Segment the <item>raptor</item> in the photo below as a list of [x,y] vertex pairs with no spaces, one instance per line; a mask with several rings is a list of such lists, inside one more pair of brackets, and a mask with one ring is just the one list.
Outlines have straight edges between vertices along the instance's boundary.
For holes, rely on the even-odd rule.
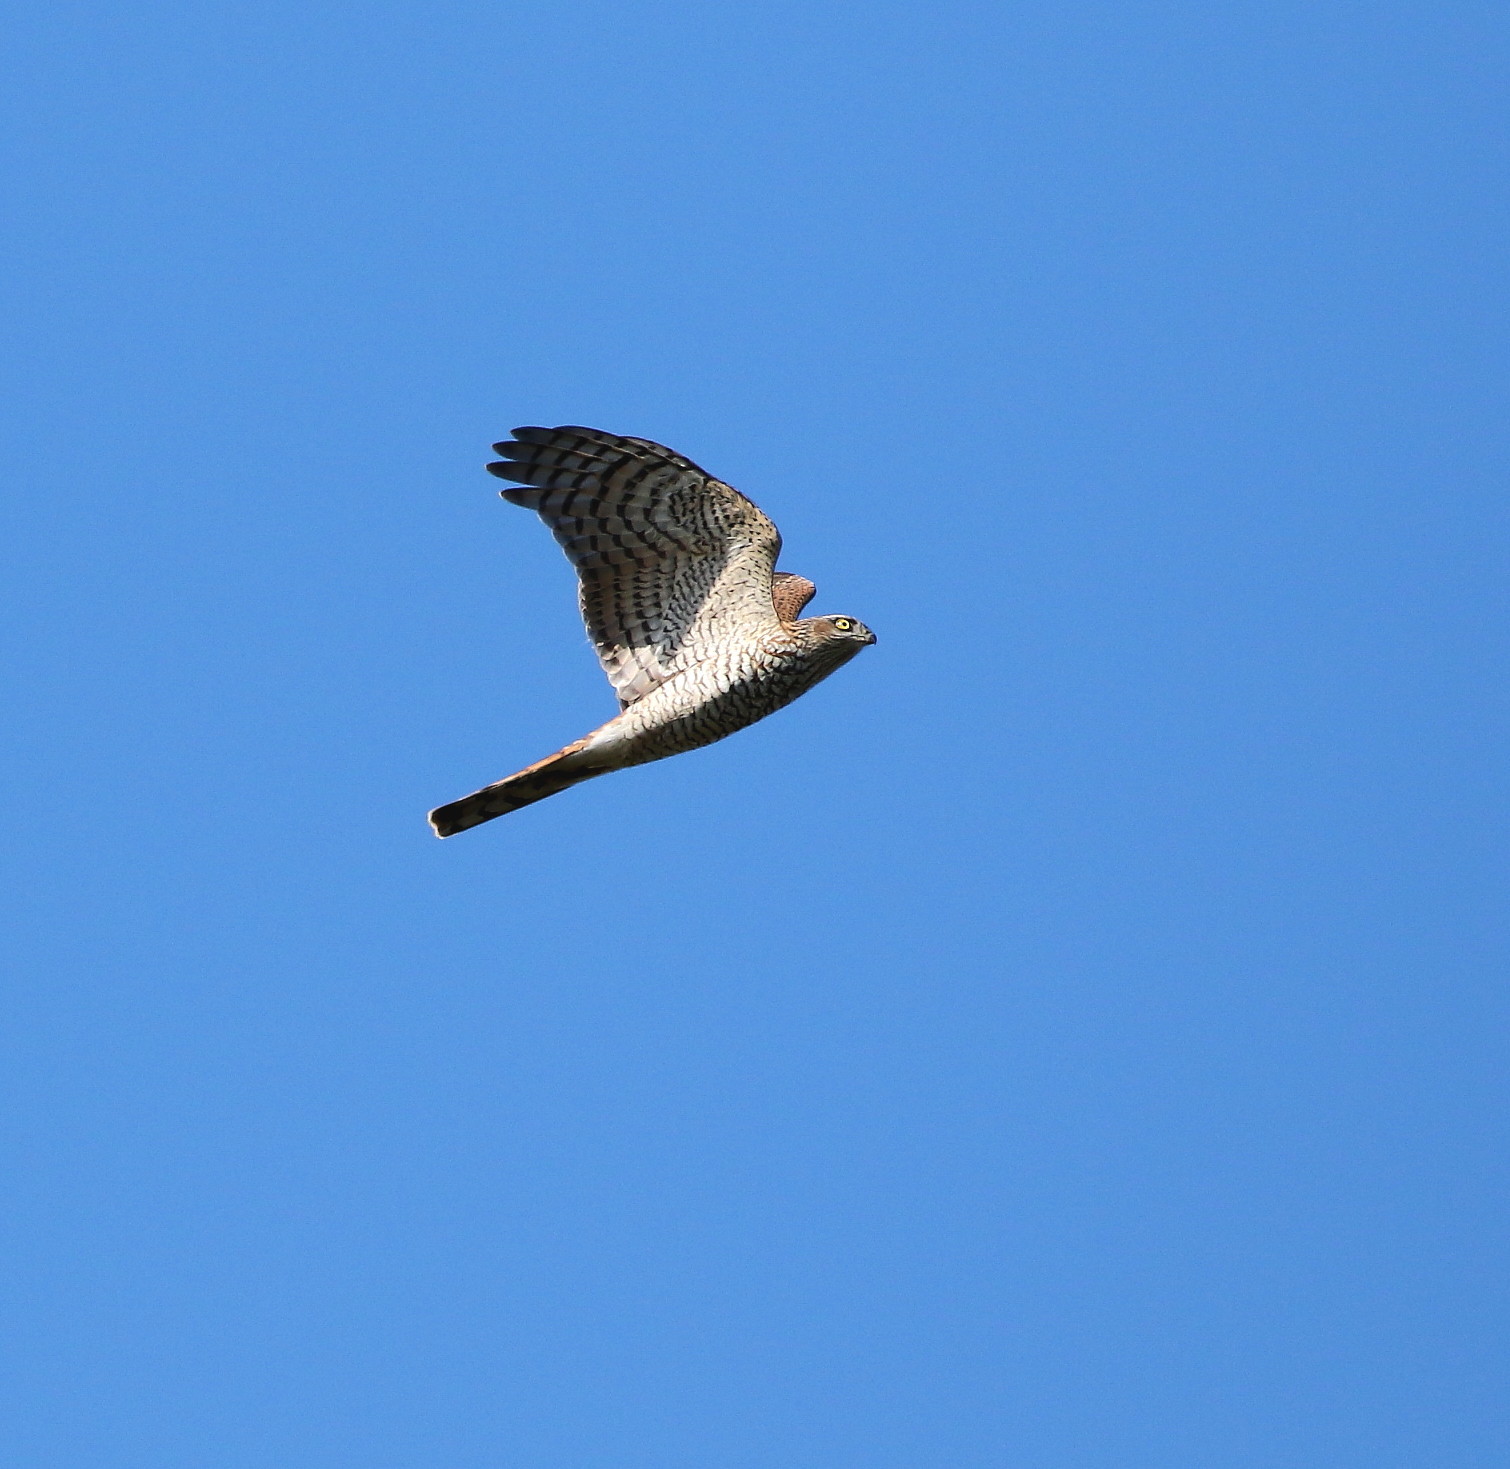
[[580,427],[520,427],[494,449],[502,458],[486,467],[515,486],[500,492],[507,501],[539,512],[577,570],[582,616],[622,711],[602,726],[533,765],[429,813],[436,835],[448,837],[595,777],[717,742],[791,702],[876,640],[873,632],[852,616],[801,617],[815,590],[813,582],[775,569],[782,542],[774,524],[745,496],[659,443]]

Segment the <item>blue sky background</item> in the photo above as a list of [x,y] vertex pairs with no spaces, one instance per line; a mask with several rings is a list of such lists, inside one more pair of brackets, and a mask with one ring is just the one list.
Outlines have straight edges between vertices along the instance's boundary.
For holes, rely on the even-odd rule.
[[[587,4],[59,3],[11,15],[4,92],[4,655],[8,671],[2,1287],[5,1462],[32,1469],[1485,1469],[1507,1463],[1506,1206],[1506,11],[1473,3]],[[777,521],[822,610],[865,618],[880,644],[801,703],[721,746],[598,782],[441,845],[424,811],[551,751],[612,713],[555,544],[481,472],[490,440],[529,422],[577,422],[664,440],[748,491]]]

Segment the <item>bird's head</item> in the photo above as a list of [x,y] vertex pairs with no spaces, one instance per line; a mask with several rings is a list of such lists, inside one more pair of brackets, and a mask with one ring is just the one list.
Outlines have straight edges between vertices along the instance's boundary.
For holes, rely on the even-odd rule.
[[874,644],[877,640],[873,632],[865,625],[856,619],[844,616],[826,616],[809,620],[815,632],[826,642],[841,645],[852,645],[854,652],[862,647]]

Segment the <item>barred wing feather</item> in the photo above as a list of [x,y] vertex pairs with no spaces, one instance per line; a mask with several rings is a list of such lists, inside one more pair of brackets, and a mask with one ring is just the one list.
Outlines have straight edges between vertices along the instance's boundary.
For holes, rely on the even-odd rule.
[[772,522],[746,497],[660,444],[575,426],[517,428],[511,440],[493,446],[503,459],[487,466],[492,473],[525,487],[503,490],[504,499],[538,511],[578,571],[582,615],[608,678],[625,707],[681,669],[780,626],[773,598],[773,570],[781,542]]

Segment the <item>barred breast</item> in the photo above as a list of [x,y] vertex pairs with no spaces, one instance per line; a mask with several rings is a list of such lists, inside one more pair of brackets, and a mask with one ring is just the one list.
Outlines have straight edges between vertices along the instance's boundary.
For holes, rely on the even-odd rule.
[[850,659],[858,649],[793,638],[734,648],[729,653],[682,670],[590,736],[583,754],[610,759],[615,767],[648,762],[714,743],[787,705]]

